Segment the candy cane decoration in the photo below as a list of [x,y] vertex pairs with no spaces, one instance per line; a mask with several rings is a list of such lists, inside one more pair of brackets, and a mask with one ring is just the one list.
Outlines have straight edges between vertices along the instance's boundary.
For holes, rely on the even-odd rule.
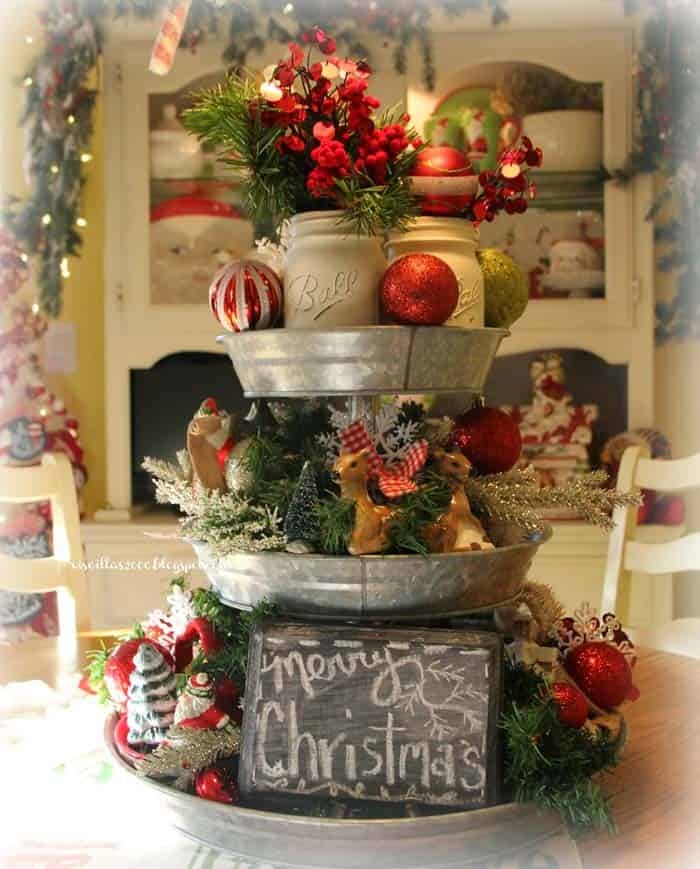
[[161,26],[154,43],[149,64],[149,70],[153,73],[159,75],[166,75],[172,68],[178,46],[180,42],[192,0],[173,0],[166,9]]

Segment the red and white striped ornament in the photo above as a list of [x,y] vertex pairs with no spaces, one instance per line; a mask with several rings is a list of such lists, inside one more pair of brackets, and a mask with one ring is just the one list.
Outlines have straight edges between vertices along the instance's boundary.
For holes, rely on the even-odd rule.
[[209,289],[209,302],[211,311],[222,326],[230,331],[236,332],[265,329],[274,326],[280,314],[282,301],[282,291],[280,279],[269,267],[258,261],[242,259],[228,264],[216,273]]

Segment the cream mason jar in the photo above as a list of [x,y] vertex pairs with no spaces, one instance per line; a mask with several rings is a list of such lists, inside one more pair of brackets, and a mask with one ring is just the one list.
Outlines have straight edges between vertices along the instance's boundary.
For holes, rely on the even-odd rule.
[[409,253],[428,253],[441,258],[453,269],[458,279],[459,289],[459,299],[455,311],[445,325],[466,328],[484,327],[484,280],[476,255],[478,243],[478,232],[469,221],[459,218],[421,216],[414,221],[405,233],[390,232],[385,248],[389,263]]
[[356,235],[352,226],[340,223],[342,211],[316,211],[296,215],[289,221],[289,238],[284,277],[285,328],[327,328],[376,324],[378,320],[378,287],[386,266],[386,261],[379,238]]

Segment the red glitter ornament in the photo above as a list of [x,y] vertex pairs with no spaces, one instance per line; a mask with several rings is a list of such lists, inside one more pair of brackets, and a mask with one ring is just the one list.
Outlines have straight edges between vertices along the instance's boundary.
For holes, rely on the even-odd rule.
[[479,474],[490,474],[508,471],[516,464],[520,456],[522,443],[520,431],[517,425],[508,414],[496,408],[482,407],[475,407],[457,418],[451,436],[451,446],[460,450]]
[[449,319],[455,308],[459,297],[458,280],[453,270],[441,259],[430,254],[414,253],[402,257],[393,262],[385,272],[380,287],[380,295],[383,312],[387,318],[399,323],[415,325],[440,325]]
[[237,803],[238,795],[236,783],[229,774],[217,767],[210,767],[197,774],[195,782],[195,791],[199,797],[213,801],[229,804]]
[[214,277],[209,290],[209,302],[212,313],[225,329],[235,332],[264,329],[274,326],[280,314],[282,299],[282,290],[279,278],[269,267],[255,260],[242,259],[228,264],[218,271]]
[[586,695],[599,707],[608,711],[613,710],[627,699],[636,699],[638,693],[633,684],[631,667],[625,656],[616,646],[606,642],[585,642],[570,649],[564,660],[564,666],[567,672]]
[[423,214],[449,216],[464,210],[473,201],[478,185],[478,179],[466,155],[457,148],[445,145],[425,148],[418,153],[411,173],[413,190],[421,199],[420,206]]
[[576,687],[566,682],[557,682],[552,685],[551,694],[558,708],[558,717],[560,722],[566,726],[574,728],[581,728],[588,718],[588,703],[583,693]]

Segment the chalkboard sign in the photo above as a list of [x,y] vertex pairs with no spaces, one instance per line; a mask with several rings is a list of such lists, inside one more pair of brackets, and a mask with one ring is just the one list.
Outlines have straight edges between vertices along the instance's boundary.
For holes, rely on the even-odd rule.
[[502,682],[502,647],[499,635],[474,631],[363,628],[270,623],[257,627],[250,645],[239,781],[241,795],[271,794],[418,803],[457,808],[479,808],[497,801],[500,772],[497,731]]

